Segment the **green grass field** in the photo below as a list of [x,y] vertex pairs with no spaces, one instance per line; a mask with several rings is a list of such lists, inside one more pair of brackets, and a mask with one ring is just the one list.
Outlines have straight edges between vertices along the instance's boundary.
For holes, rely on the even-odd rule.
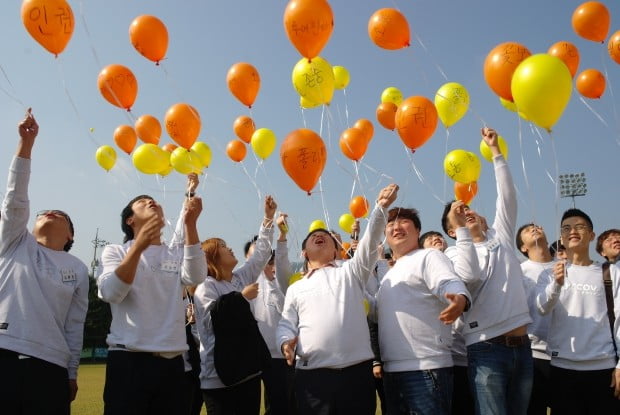
[[[79,389],[76,400],[72,404],[71,411],[72,415],[98,415],[103,413],[103,391],[105,376],[105,364],[82,364],[79,369],[78,384]],[[379,408],[377,409],[376,415],[382,414]],[[201,414],[206,415],[204,406]],[[261,415],[264,409],[261,406]]]

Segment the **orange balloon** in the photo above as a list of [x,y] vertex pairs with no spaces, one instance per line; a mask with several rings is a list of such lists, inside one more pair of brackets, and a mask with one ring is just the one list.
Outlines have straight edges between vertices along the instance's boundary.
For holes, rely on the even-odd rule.
[[138,52],[149,60],[153,61],[158,65],[160,60],[164,59],[168,46],[168,32],[166,27],[162,21],[156,17],[151,15],[141,15],[134,19],[130,25],[129,30],[129,35],[131,43]]
[[348,158],[354,161],[359,161],[364,155],[367,149],[368,141],[365,136],[365,133],[361,129],[353,127],[345,130],[341,135],[339,143],[342,153]]
[[245,144],[241,141],[234,139],[229,142],[226,148],[226,152],[228,156],[232,161],[237,162],[241,162],[245,157],[247,153],[247,149]]
[[137,142],[137,136],[135,130],[131,126],[127,125],[121,125],[115,129],[114,134],[114,140],[117,146],[122,150],[128,154],[132,152]]
[[367,119],[358,119],[354,125],[354,128],[358,128],[359,129],[363,132],[365,139],[369,142],[371,141],[374,133],[374,127],[371,121]]
[[340,253],[341,259],[347,259],[348,257],[347,253],[351,247],[351,243],[347,242],[342,242],[341,247]]
[[610,38],[608,42],[608,52],[610,56],[615,62],[620,64],[620,30],[616,32],[610,37]]
[[477,182],[466,183],[454,182],[454,189],[455,199],[463,202],[464,204],[469,205],[476,195],[478,191],[478,187]]
[[376,116],[378,121],[383,127],[387,129],[392,130],[396,127],[395,122],[395,118],[398,107],[392,102],[384,102],[380,103],[376,110]]
[[190,105],[185,103],[178,103],[171,106],[165,114],[165,124],[168,135],[179,145],[189,150],[198,137],[201,127],[201,120],[198,111]]
[[135,101],[138,90],[138,84],[134,75],[131,70],[124,66],[116,64],[106,66],[99,74],[98,79],[98,87],[101,94],[107,101],[116,106],[129,110]]
[[408,23],[404,15],[398,10],[391,8],[383,8],[375,12],[371,17],[368,24],[368,33],[371,40],[379,47],[390,50],[396,50],[410,46],[410,31]]
[[515,42],[506,42],[498,45],[490,51],[485,60],[484,65],[484,76],[485,80],[491,89],[499,96],[509,101],[513,101],[511,90],[511,82],[513,74],[519,64],[532,54],[525,46]]
[[547,52],[549,55],[557,57],[561,59],[565,63],[568,68],[570,72],[573,79],[578,69],[580,58],[579,51],[575,45],[569,42],[565,41],[560,41],[551,46]]
[[21,15],[22,21],[28,32],[36,41],[48,51],[56,56],[62,52],[66,47],[72,36],[75,24],[72,10],[69,4],[64,0],[24,0],[21,9]]
[[328,2],[324,0],[290,0],[285,9],[283,20],[284,25],[288,38],[301,55],[310,60],[319,55],[321,51],[327,43],[331,35],[334,26],[332,9]]
[[362,196],[356,196],[350,201],[349,208],[352,215],[356,218],[360,218],[364,217],[368,214],[369,208],[369,204],[367,200]]
[[588,1],[577,7],[573,13],[572,18],[572,26],[576,34],[588,40],[599,42],[604,42],[608,33],[610,25],[610,15],[606,6],[602,3],[595,1]]
[[147,143],[151,143],[157,145],[159,142],[162,131],[161,125],[159,121],[154,116],[145,114],[141,116],[136,120],[135,125],[135,130],[138,136],[143,142]]
[[246,143],[250,143],[252,135],[256,129],[254,121],[250,117],[246,116],[240,116],[233,122],[233,129],[238,138],[242,140]]
[[587,98],[600,98],[604,93],[606,84],[606,80],[603,74],[599,71],[595,69],[586,69],[579,74],[576,80],[576,87],[580,94]]
[[421,96],[415,96],[405,99],[400,105],[396,113],[395,120],[396,127],[399,135],[404,144],[410,149],[415,150],[423,145],[433,134],[436,129],[438,122],[438,114],[436,108],[432,102],[426,98]]
[[178,146],[172,143],[168,143],[164,145],[163,144],[162,149],[165,151],[172,153]]
[[258,94],[260,87],[260,77],[258,72],[255,67],[248,63],[241,62],[232,65],[227,74],[227,85],[232,94],[243,104],[251,108]]
[[293,131],[287,135],[282,144],[280,150],[281,163],[289,176],[299,187],[310,195],[310,193],[318,181],[323,171],[326,161],[327,155],[327,151],[324,143],[320,136],[313,131],[308,129],[302,128]]

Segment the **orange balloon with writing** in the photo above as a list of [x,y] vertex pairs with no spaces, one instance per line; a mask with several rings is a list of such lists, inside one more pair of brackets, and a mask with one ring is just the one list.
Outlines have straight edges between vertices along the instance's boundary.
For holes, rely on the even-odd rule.
[[379,123],[385,128],[390,130],[394,130],[396,126],[395,122],[395,118],[398,107],[392,102],[383,102],[379,104],[376,110],[376,116]]
[[364,217],[368,214],[369,210],[369,204],[366,198],[362,196],[356,196],[351,199],[349,206],[350,211],[352,215],[356,218],[360,218]]
[[354,125],[354,127],[360,129],[363,133],[365,138],[369,143],[372,139],[374,134],[374,127],[371,121],[367,119],[358,119]]
[[226,154],[232,161],[237,162],[241,162],[245,157],[247,153],[247,149],[245,144],[242,141],[234,139],[229,142],[226,148]]
[[532,54],[525,46],[515,42],[505,42],[494,47],[487,56],[484,63],[484,76],[485,80],[491,89],[500,97],[512,102],[513,100],[511,89],[511,83],[513,74],[519,64]]
[[383,8],[375,12],[371,17],[368,24],[368,33],[371,40],[378,46],[384,49],[391,50],[396,50],[410,46],[410,31],[408,22],[404,15],[399,11],[393,8]]
[[568,68],[570,72],[572,77],[574,78],[578,68],[580,60],[580,56],[578,48],[573,44],[569,42],[565,41],[561,41],[556,43],[550,47],[547,53],[552,56],[558,57],[565,63]]
[[22,1],[21,14],[22,21],[29,34],[45,49],[56,56],[64,51],[73,34],[75,24],[73,12],[69,4],[64,0],[26,0]]
[[115,129],[114,134],[114,140],[117,146],[126,153],[129,154],[132,152],[137,142],[137,136],[135,130],[131,126],[127,125],[121,125]]
[[477,182],[466,183],[454,182],[454,189],[455,199],[461,201],[465,204],[468,205],[472,202],[476,195],[478,191],[478,187]]
[[143,142],[147,143],[151,143],[157,145],[159,142],[162,131],[161,125],[157,118],[151,115],[146,114],[141,116],[136,120],[135,125],[135,130],[137,135]]
[[601,97],[605,90],[606,84],[606,80],[603,74],[599,71],[595,69],[586,69],[579,74],[576,80],[576,87],[580,94],[587,98],[595,99]]
[[287,135],[280,148],[280,155],[282,166],[292,180],[303,190],[309,195],[319,179],[325,166],[327,155],[327,151],[324,142],[318,134],[309,129],[302,128],[293,131]]
[[613,34],[610,38],[608,42],[608,52],[610,56],[615,62],[620,64],[620,30]]
[[364,155],[368,146],[368,141],[363,131],[358,128],[354,127],[345,130],[341,135],[339,143],[342,153],[348,158],[354,161],[359,161]]
[[164,23],[157,17],[150,15],[142,15],[135,18],[130,25],[129,32],[130,42],[139,53],[148,59],[154,62],[158,65],[160,60],[164,59],[168,46],[168,32]]
[[138,84],[134,75],[130,69],[122,65],[116,64],[106,66],[99,74],[98,79],[98,88],[103,97],[110,103],[121,108],[127,109],[129,111],[134,103],[137,96],[138,88]]
[[319,55],[321,51],[327,43],[330,37],[334,27],[333,12],[329,3],[325,0],[290,0],[285,9],[283,18],[283,22],[288,38],[301,55],[310,60]]
[[241,62],[232,65],[227,74],[227,85],[232,94],[243,104],[251,108],[259,92],[261,80],[258,72],[255,67],[248,63]]
[[201,120],[198,111],[191,105],[184,103],[178,103],[171,106],[167,111],[165,115],[165,124],[168,135],[180,146],[189,150],[197,139],[201,129]]
[[608,9],[603,3],[595,1],[584,2],[574,10],[572,17],[572,26],[575,33],[585,39],[597,42],[604,42],[608,33],[610,25],[610,14]]
[[420,96],[415,96],[405,99],[400,105],[396,113],[395,122],[398,134],[405,145],[409,148],[414,151],[420,147],[430,139],[435,132],[438,122],[438,114],[435,105],[427,98]]
[[242,140],[246,143],[250,143],[253,134],[256,128],[254,122],[251,117],[245,116],[240,116],[235,119],[233,124],[233,128],[234,132],[238,138]]

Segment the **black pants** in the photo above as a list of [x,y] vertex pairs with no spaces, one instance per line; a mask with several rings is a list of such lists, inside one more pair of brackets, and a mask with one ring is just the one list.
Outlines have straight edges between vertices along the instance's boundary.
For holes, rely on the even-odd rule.
[[341,369],[319,369],[307,370],[297,369],[295,373],[295,386],[298,411],[299,415],[333,415],[338,414],[347,415],[351,414],[360,415],[374,415],[376,402],[375,387],[372,372],[372,361],[367,361]]
[[553,415],[616,415],[620,414],[620,401],[613,396],[613,390],[610,386],[612,377],[613,369],[586,371],[569,370],[551,366],[550,373],[551,395],[551,409]]
[[118,351],[110,351],[107,358],[106,377],[104,391],[104,415],[153,415],[157,414],[166,415],[178,413],[183,404],[185,377],[183,360],[181,355],[171,359],[154,356],[150,353]]
[[184,400],[182,410],[178,411],[180,415],[200,415],[203,404],[202,392],[200,386],[199,373],[193,370],[185,372]]
[[294,397],[294,368],[286,363],[286,359],[272,358],[270,367],[265,370],[261,376],[264,386],[264,399],[265,415],[292,415],[296,414],[296,405]]
[[213,389],[203,389],[202,392],[208,415],[258,415],[260,411],[260,375],[237,385],[223,388]]
[[4,415],[68,415],[70,411],[68,376],[67,369],[40,359],[20,357],[18,353],[6,350],[0,348],[0,412]]
[[527,413],[529,415],[547,415],[547,408],[550,407],[550,361],[548,360],[533,358],[533,379],[532,392]]
[[459,366],[455,365],[453,368],[453,381],[452,406],[451,413],[454,415],[473,415],[475,412],[474,400],[469,383],[468,372],[467,366]]

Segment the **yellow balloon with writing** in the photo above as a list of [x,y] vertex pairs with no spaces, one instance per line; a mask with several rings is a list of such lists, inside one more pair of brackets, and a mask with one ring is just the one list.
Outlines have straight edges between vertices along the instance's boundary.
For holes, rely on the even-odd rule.
[[315,57],[310,61],[303,57],[295,66],[292,72],[292,82],[295,89],[301,97],[308,99],[311,102],[322,104],[330,104],[334,92],[335,82],[333,70],[329,62],[320,57]]
[[203,164],[198,153],[192,150],[188,150],[182,147],[177,147],[170,155],[170,163],[176,171],[184,175],[195,173],[199,174],[202,172]]
[[547,54],[536,54],[527,58],[520,63],[513,74],[511,82],[511,90],[514,102],[519,112],[524,114],[527,119],[537,125],[549,131],[559,119],[564,111],[571,97],[572,91],[572,79],[569,69],[561,59]]
[[469,94],[466,88],[461,84],[454,82],[450,82],[441,86],[436,93],[434,101],[440,119],[446,128],[448,128],[456,123],[465,115],[468,110],[470,102]]
[[262,128],[255,130],[251,137],[250,145],[257,156],[264,160],[269,157],[275,148],[277,143],[277,140],[274,132],[267,128]]
[[167,169],[170,164],[170,153],[163,150],[156,145],[151,143],[145,143],[135,149],[132,155],[132,161],[135,167],[141,172],[147,174],[157,174],[166,169]]
[[114,167],[117,157],[116,150],[115,152],[114,148],[108,145],[103,145],[97,149],[95,157],[97,162],[101,167],[107,171]]
[[[484,159],[489,162],[493,162],[493,156],[491,150],[483,139],[482,139],[480,143],[480,152]],[[508,157],[508,146],[506,142],[502,136],[498,136],[498,142],[501,153],[506,161]]]
[[466,183],[477,182],[481,171],[481,164],[479,158],[474,153],[461,149],[451,151],[447,154],[444,160],[444,172],[454,181],[462,183]]

